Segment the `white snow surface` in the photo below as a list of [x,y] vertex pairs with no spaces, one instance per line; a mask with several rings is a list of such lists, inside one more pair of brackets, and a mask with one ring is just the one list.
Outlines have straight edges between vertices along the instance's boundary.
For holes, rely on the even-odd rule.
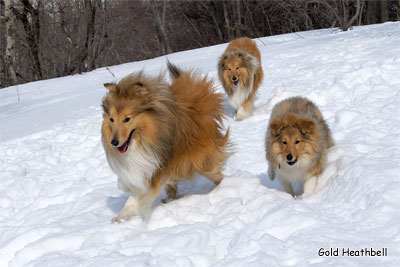
[[[158,199],[148,220],[137,217],[121,224],[112,224],[111,220],[121,209],[129,196],[117,188],[117,178],[108,165],[100,140],[100,128],[102,120],[101,100],[106,91],[102,83],[117,81],[132,72],[144,69],[147,74],[155,75],[166,70],[166,57],[114,66],[79,75],[25,84],[0,90],[0,266],[400,266],[400,22],[352,28],[346,32],[329,29],[255,39],[261,51],[265,77],[256,99],[254,116],[239,122],[235,121],[233,111],[226,98],[227,117],[223,124],[231,130],[231,139],[236,152],[227,162],[222,183],[216,187],[202,176],[179,186],[181,198],[163,205]],[[336,144],[329,152],[327,168],[319,179],[316,194],[295,200],[283,190],[278,181],[268,179],[264,140],[269,116],[274,104],[288,97],[297,95],[308,97],[319,106],[333,134]],[[217,91],[224,92],[217,77],[217,61],[227,44],[167,55],[170,61],[184,68],[194,68],[214,78]],[[388,248],[388,257],[318,256],[319,248],[347,249]]]

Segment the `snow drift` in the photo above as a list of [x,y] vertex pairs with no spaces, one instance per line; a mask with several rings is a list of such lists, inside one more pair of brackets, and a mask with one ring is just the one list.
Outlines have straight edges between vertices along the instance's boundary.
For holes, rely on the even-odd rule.
[[[204,178],[198,176],[195,182],[180,184],[181,199],[164,204],[157,201],[147,222],[137,217],[126,223],[114,225],[109,221],[122,207],[128,196],[117,188],[117,179],[108,166],[100,140],[101,113],[100,102],[106,91],[102,84],[120,79],[129,73],[143,69],[153,76],[166,69],[166,57],[100,69],[85,74],[21,85],[0,90],[0,266],[313,266],[398,266],[400,261],[400,51],[400,22],[354,28],[346,33],[328,29],[255,39],[261,51],[265,77],[256,99],[254,116],[241,122],[233,121],[232,108],[226,103],[228,116],[224,123],[231,128],[231,140],[237,151],[228,161],[223,182],[216,188]],[[327,168],[319,180],[315,195],[296,200],[283,191],[278,181],[271,182],[268,178],[264,147],[265,132],[273,105],[286,98],[297,95],[307,97],[318,105],[332,131],[336,144],[329,152]],[[184,68],[194,67],[214,78],[218,91],[224,92],[217,79],[216,61],[225,48],[226,44],[167,55],[170,61]],[[387,248],[388,256],[341,256],[342,249],[354,250]],[[320,251],[329,251],[339,249],[339,256],[318,255]]]

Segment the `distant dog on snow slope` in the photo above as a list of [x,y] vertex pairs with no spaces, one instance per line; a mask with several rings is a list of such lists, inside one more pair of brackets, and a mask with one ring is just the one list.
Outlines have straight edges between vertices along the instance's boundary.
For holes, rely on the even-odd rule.
[[230,43],[220,58],[218,65],[218,76],[229,98],[230,104],[234,107],[237,112],[236,120],[241,120],[252,115],[254,96],[262,81],[263,77],[263,71],[261,65],[261,57],[260,52],[255,42],[248,38],[240,38],[230,42]]
[[319,110],[312,102],[304,98],[299,97],[295,97],[284,100],[274,106],[271,114],[266,137],[266,157],[269,163],[269,176],[273,180],[276,172],[285,191],[293,195],[294,193],[291,183],[292,181],[299,180],[304,182],[304,194],[314,194],[318,176],[324,170],[328,148],[332,147],[334,144],[330,131]]
[[229,131],[223,134],[221,126],[223,116],[222,95],[215,93],[212,83],[206,78],[202,78],[196,73],[182,71],[168,62],[168,67],[172,80],[172,85],[166,84],[161,76],[155,78],[147,77],[141,72],[132,74],[124,78],[118,84],[110,83],[104,85],[109,91],[103,100],[103,105],[102,141],[110,167],[118,176],[118,184],[121,189],[131,194],[122,211],[111,221],[116,222],[129,219],[135,215],[145,215],[150,209],[153,202],[159,194],[162,185],[166,185],[168,199],[176,198],[177,190],[177,181],[184,179],[192,179],[196,172],[202,174],[218,185],[223,177],[221,172],[226,160],[230,154],[226,152],[228,141]]

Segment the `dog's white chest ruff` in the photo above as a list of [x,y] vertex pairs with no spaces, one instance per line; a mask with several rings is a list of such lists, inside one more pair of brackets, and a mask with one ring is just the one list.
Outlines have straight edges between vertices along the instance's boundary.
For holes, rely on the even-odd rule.
[[291,167],[285,165],[281,165],[276,171],[280,178],[282,178],[288,181],[294,182],[295,181],[304,181],[308,179],[308,175],[309,176],[304,168],[300,168],[295,166]]
[[114,173],[118,174],[118,184],[119,188],[128,193],[133,193],[142,192],[146,190],[147,186],[155,171],[159,168],[160,164],[159,160],[154,155],[143,150],[137,147],[136,143],[134,140],[129,147],[127,152],[116,157],[108,157],[109,164]]
[[233,93],[231,97],[229,99],[230,104],[237,110],[248,98],[251,92],[251,91],[249,88],[240,86],[236,86],[233,91]]
[[304,159],[298,161],[294,166],[290,166],[285,162],[281,162],[276,170],[276,171],[280,178],[282,178],[288,181],[294,182],[295,181],[305,181],[307,180],[312,176],[307,172],[310,166],[310,162],[308,158],[304,156]]

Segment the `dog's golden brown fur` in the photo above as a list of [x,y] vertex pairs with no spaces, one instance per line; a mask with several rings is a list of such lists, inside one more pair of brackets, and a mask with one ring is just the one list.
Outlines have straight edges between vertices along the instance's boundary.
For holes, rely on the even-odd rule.
[[315,105],[310,101],[304,98],[298,97],[294,97],[282,101],[275,106],[272,111],[266,137],[266,157],[269,163],[269,175],[272,180],[277,172],[280,181],[286,192],[295,195],[291,183],[292,181],[299,180],[304,182],[304,194],[313,194],[315,191],[317,179],[320,173],[324,170],[328,148],[334,145],[330,131],[321,113]]
[[230,154],[227,151],[229,131],[223,134],[221,125],[223,116],[222,95],[215,93],[211,81],[193,72],[183,72],[172,64],[168,64],[173,84],[166,84],[162,76],[154,78],[147,77],[141,72],[132,74],[123,79],[117,84],[104,84],[110,90],[103,100],[103,108],[102,141],[110,167],[118,176],[118,186],[131,195],[120,214],[113,219],[113,223],[129,219],[135,215],[145,215],[158,195],[163,185],[166,185],[168,199],[176,198],[178,180],[192,179],[195,173],[200,173],[218,185],[223,177],[221,173],[226,160]]
[[230,103],[237,111],[236,119],[241,120],[251,115],[252,114],[254,97],[263,79],[263,72],[261,64],[261,57],[260,52],[255,42],[248,38],[244,37],[233,40],[228,46],[220,58],[218,65],[218,76],[229,98]]

